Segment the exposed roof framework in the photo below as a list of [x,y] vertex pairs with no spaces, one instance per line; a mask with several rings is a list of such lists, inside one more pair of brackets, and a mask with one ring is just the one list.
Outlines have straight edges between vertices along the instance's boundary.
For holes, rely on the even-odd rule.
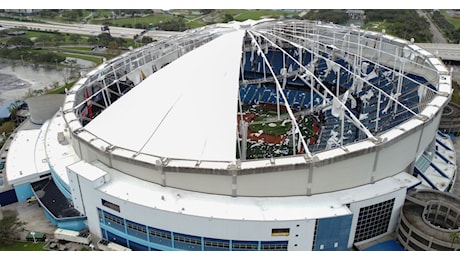
[[[350,122],[369,140],[378,141],[380,117],[377,113],[375,126],[365,125],[346,103],[366,85],[378,99],[377,111],[381,110],[380,104],[384,98],[391,101],[392,112],[406,113],[405,120],[417,115],[439,92],[428,83],[438,81],[438,73],[433,66],[405,42],[391,42],[385,35],[363,31],[358,28],[316,24],[306,21],[281,22],[264,20],[211,26],[194,30],[147,46],[111,61],[93,74],[77,92],[76,104],[73,109],[86,131],[108,143],[141,154],[148,154],[168,158],[219,161],[236,161],[235,144],[238,138],[238,129],[235,119],[238,111],[239,89],[242,85],[272,83],[276,86],[276,104],[279,116],[280,105],[284,106],[293,125],[293,131],[302,146],[302,150],[309,159],[313,155],[300,131],[291,103],[284,92],[291,79],[299,79],[305,87],[322,99],[322,104],[314,105],[313,100],[303,113],[329,109],[340,122],[339,147],[344,145],[345,123]],[[263,61],[263,77],[255,79],[246,79],[243,70],[246,52],[252,52]],[[403,93],[403,80],[417,85],[420,100],[418,104],[409,106],[399,98]],[[327,73],[334,72],[337,78],[333,80],[337,86],[334,91],[322,81],[324,76],[318,75],[315,69],[320,60],[326,61]],[[385,91],[372,80],[381,70],[385,70],[397,88],[391,92]],[[277,72],[266,54],[268,48],[283,54],[283,69]],[[342,72],[354,80],[351,86],[345,93],[338,90]],[[287,46],[297,49],[300,56],[305,52],[311,55],[311,62],[306,64],[286,50]],[[420,83],[408,75],[423,71],[427,83]],[[364,66],[374,65],[373,71],[363,73]],[[299,69],[289,71],[287,64],[295,64]],[[348,66],[338,63],[337,58],[347,61]]]

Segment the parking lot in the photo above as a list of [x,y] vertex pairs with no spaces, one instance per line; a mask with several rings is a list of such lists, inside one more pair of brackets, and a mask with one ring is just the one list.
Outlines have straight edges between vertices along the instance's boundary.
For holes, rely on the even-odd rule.
[[2,207],[2,210],[9,210],[16,211],[19,220],[25,222],[24,233],[20,237],[25,239],[28,232],[32,231],[46,234],[51,236],[57,228],[51,224],[51,223],[45,216],[42,208],[40,208],[37,202],[29,202],[31,203],[25,202],[18,202]]
[[19,202],[4,206],[1,207],[2,211],[9,211],[7,210],[16,211],[19,221],[25,222],[24,230],[20,232],[19,237],[20,239],[25,241],[28,234],[32,231],[38,233],[42,233],[46,234],[46,242],[45,248],[50,250],[63,251],[61,250],[70,251],[81,250],[85,248],[89,251],[91,249],[87,246],[75,243],[69,242],[65,243],[60,243],[54,239],[54,231],[58,228],[52,225],[50,221],[46,218],[42,208],[37,205],[39,204],[35,201],[29,203],[27,202]]

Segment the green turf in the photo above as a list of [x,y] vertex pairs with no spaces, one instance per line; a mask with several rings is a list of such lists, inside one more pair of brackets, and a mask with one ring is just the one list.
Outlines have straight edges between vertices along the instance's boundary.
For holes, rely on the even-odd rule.
[[[249,107],[245,106],[246,110],[261,115],[256,118],[249,124],[249,128],[253,131],[263,131],[263,133],[269,134],[282,135],[287,134],[292,127],[292,121],[285,121],[284,125],[282,124],[286,116],[287,111],[280,111],[283,119],[277,120],[277,109],[258,106]],[[248,141],[247,144],[246,159],[257,159],[277,157],[293,154],[293,146],[298,146],[298,140],[296,140],[296,144],[293,144],[293,137],[290,133],[282,143],[278,144]],[[308,145],[310,137],[314,142],[317,137],[313,126],[315,120],[313,116],[309,116],[299,115],[296,119],[301,133]],[[269,122],[275,123],[277,126],[269,126]],[[239,155],[239,151],[237,151],[238,157]],[[295,139],[299,138],[297,135]]]
[[19,241],[9,245],[0,245],[0,251],[48,251],[44,249],[43,248],[46,242],[39,242],[35,243],[29,242],[19,242]]
[[264,115],[263,115],[254,119],[254,121],[250,123],[249,128],[253,131],[257,131],[255,132],[262,131],[266,134],[280,135],[287,134],[285,133],[291,129],[291,121],[285,122],[285,120],[277,120],[276,116]]

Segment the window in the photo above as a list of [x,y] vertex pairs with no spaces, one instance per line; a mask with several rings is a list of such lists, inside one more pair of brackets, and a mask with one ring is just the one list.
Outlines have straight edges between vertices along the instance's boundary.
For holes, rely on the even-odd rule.
[[149,234],[149,238],[150,242],[156,244],[165,246],[170,247],[172,247],[172,240],[171,242],[172,235],[170,231],[163,230],[154,228],[152,227],[148,227]]
[[184,243],[191,244],[201,245],[201,238],[199,237],[192,236],[181,234],[175,233],[174,235],[174,239],[175,241]]
[[120,225],[124,225],[123,219],[120,218],[116,216],[106,213],[105,212],[104,216],[106,220],[110,222],[110,221],[116,223]]
[[272,236],[289,236],[289,233],[290,229],[288,228],[278,228],[276,229],[272,229]]
[[156,229],[149,227],[149,234],[152,236],[161,238],[170,239],[171,239],[171,233],[169,231],[159,230],[161,229]]
[[385,201],[361,208],[359,214],[355,236],[354,242],[360,242],[385,233],[387,232],[395,199],[392,199]]
[[235,251],[241,251],[254,250],[258,250],[258,242],[256,241],[232,241],[232,250]]
[[204,238],[204,243],[205,247],[221,249],[224,249],[229,250],[229,244],[230,246],[229,240],[225,240],[208,238]]
[[138,224],[134,222],[132,222],[127,220],[126,223],[127,221],[127,228],[133,230],[138,231],[144,233],[146,233],[146,227],[143,225]]
[[119,212],[120,212],[120,208],[119,205],[112,203],[103,199],[101,199],[102,205],[106,207],[116,211]]
[[288,245],[288,241],[262,241],[261,244],[261,250],[266,251],[287,251]]

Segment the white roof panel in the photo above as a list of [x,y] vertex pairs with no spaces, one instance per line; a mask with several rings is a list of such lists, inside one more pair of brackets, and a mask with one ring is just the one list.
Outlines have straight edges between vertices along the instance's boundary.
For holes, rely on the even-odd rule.
[[227,161],[234,160],[236,156],[236,120],[239,80],[239,75],[244,31],[239,30],[224,35],[184,55],[147,78],[123,97],[109,107],[95,119],[90,122],[85,128],[97,136],[103,137],[106,142],[138,152],[173,158],[204,160],[222,160]]
[[[48,162],[46,158],[44,143],[44,138],[45,134],[40,128],[35,130],[23,130],[19,131],[15,134],[14,141],[12,142],[7,155],[6,166],[7,179],[10,184],[19,184],[28,179],[36,177],[35,175],[44,173],[49,171]],[[44,128],[47,124],[45,121]]]

